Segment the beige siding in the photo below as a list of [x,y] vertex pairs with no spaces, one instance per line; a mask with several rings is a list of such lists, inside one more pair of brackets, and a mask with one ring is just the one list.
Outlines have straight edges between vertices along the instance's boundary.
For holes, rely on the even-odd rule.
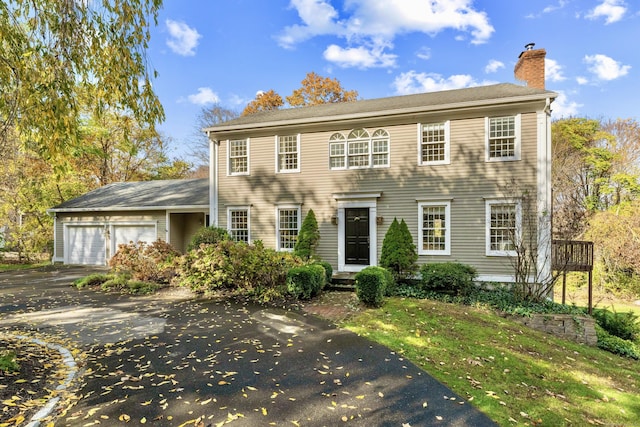
[[[338,225],[333,225],[331,219],[337,212],[337,203],[333,195],[337,193],[362,192],[383,193],[377,201],[377,215],[382,218],[382,224],[377,226],[377,247],[379,256],[384,236],[394,217],[406,220],[416,243],[418,238],[418,200],[441,199],[451,200],[451,256],[420,256],[419,262],[457,261],[475,265],[482,275],[504,275],[513,273],[508,259],[503,257],[486,257],[485,252],[485,202],[487,198],[509,196],[505,188],[514,178],[521,189],[529,189],[535,195],[536,179],[537,116],[535,112],[521,112],[521,160],[505,162],[485,162],[485,115],[453,117],[418,116],[412,123],[359,123],[350,128],[328,128],[301,134],[301,171],[297,173],[275,173],[275,136],[271,134],[265,136],[243,135],[250,138],[250,176],[227,176],[227,141],[220,141],[218,170],[219,186],[219,210],[220,226],[227,227],[227,208],[232,206],[251,205],[251,240],[262,240],[268,248],[276,245],[275,212],[279,204],[301,204],[303,218],[310,208],[315,212],[320,230],[321,238],[318,250],[320,256],[336,267],[338,262]],[[368,130],[385,129],[390,135],[390,167],[353,170],[329,170],[329,138],[335,131],[347,135],[351,129],[364,127]],[[450,164],[423,166],[418,165],[418,123],[429,123],[441,120],[450,120]],[[513,114],[517,111],[502,110],[496,114]]]

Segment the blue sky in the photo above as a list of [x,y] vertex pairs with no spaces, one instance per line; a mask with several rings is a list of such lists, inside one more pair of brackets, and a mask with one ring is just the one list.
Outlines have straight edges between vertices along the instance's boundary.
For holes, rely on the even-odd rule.
[[150,66],[159,73],[154,88],[165,108],[166,120],[159,128],[174,140],[174,156],[184,156],[185,146],[195,133],[197,112],[215,103],[239,111],[261,91],[274,90],[284,98],[297,88],[307,73],[313,71],[324,77],[337,78],[345,89],[358,91],[360,99],[365,99],[505,82],[518,83],[513,76],[514,65],[525,44],[531,42],[546,50],[547,88],[561,94],[553,105],[553,118],[576,116],[599,119],[640,118],[640,56],[637,45],[640,40],[640,4],[634,0],[254,0],[165,0],[157,25],[153,28],[149,56]]

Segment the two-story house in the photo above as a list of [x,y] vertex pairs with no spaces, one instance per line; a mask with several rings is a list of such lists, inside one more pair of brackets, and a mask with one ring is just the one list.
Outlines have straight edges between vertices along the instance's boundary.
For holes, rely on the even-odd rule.
[[268,111],[242,117],[205,129],[211,141],[210,214],[212,223],[228,229],[236,239],[248,242],[260,240],[268,247],[283,251],[292,250],[304,216],[313,208],[321,236],[316,254],[333,265],[336,272],[356,272],[369,265],[377,265],[385,233],[394,218],[405,219],[417,246],[420,263],[455,261],[473,265],[478,269],[480,281],[513,281],[513,237],[521,232],[522,206],[517,194],[509,194],[509,185],[513,184],[535,196],[534,213],[538,218],[535,249],[539,254],[540,269],[548,270],[548,254],[550,250],[551,166],[550,104],[558,94],[544,89],[544,50],[528,48],[521,54],[515,68],[516,78],[526,81],[527,86],[502,84],[386,98]]

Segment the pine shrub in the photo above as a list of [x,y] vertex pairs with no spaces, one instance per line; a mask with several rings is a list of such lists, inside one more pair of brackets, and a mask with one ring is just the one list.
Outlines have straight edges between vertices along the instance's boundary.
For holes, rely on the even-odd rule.
[[320,238],[317,220],[313,210],[311,208],[304,219],[299,232],[297,238],[294,248],[294,253],[303,259],[311,259],[315,254],[315,249]]
[[638,323],[638,316],[631,311],[624,313],[617,312],[612,307],[612,311],[605,309],[597,310],[593,312],[593,316],[599,326],[600,326],[607,332],[612,335],[626,340],[635,341],[640,338],[640,323]]
[[380,260],[380,266],[389,269],[392,273],[396,282],[403,283],[412,276],[417,269],[416,264],[418,257],[412,236],[404,219],[399,222],[395,217],[392,223],[386,233],[382,245]]

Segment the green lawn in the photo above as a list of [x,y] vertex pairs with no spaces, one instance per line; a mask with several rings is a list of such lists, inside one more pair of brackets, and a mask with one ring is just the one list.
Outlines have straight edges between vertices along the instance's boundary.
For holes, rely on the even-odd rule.
[[23,263],[2,263],[0,260],[0,272],[5,271],[9,271],[26,269],[42,267],[43,266],[50,265],[50,262]]
[[527,425],[561,426],[568,425],[637,425],[640,415],[640,362],[619,357],[598,349],[566,341],[535,331],[503,318],[486,309],[425,300],[390,298],[382,308],[364,310],[343,325],[349,329],[372,340],[383,344],[400,353],[424,369],[488,415],[502,426]]

